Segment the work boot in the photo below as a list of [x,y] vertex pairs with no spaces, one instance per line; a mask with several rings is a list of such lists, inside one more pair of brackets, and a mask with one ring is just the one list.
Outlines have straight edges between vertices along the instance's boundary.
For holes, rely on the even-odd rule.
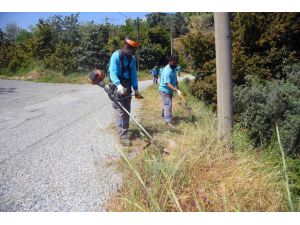
[[176,127],[170,122],[166,122],[165,124],[172,129],[176,129]]

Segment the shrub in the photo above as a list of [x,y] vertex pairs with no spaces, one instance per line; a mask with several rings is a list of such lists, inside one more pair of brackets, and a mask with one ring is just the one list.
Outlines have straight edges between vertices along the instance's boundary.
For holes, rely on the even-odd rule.
[[280,128],[283,145],[288,154],[300,154],[300,101],[299,78],[300,72],[296,70],[300,67],[299,63],[285,68],[285,72],[286,80],[280,80],[264,81],[256,79],[249,80],[246,84],[234,87],[234,103],[235,119],[249,129],[251,137],[256,145],[269,143],[274,134],[275,122],[277,122]]

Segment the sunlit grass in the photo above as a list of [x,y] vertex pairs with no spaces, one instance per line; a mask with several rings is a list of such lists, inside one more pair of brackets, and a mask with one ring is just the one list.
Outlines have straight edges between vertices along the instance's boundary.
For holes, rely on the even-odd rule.
[[118,195],[114,197],[107,210],[114,211],[287,211],[288,207],[285,188],[285,183],[281,171],[281,166],[274,162],[273,158],[253,148],[245,131],[237,127],[230,142],[218,140],[216,116],[208,108],[188,94],[185,87],[180,88],[186,92],[189,106],[193,109],[191,114],[183,107],[180,97],[173,96],[173,113],[177,128],[171,129],[165,125],[161,117],[161,100],[156,86],[152,86],[143,93],[145,97],[141,111],[141,121],[146,128],[163,147],[167,150],[168,154],[161,153],[155,144],[150,145],[133,159],[129,159],[128,155],[120,149],[123,159],[120,163],[119,168],[124,175],[124,183]]

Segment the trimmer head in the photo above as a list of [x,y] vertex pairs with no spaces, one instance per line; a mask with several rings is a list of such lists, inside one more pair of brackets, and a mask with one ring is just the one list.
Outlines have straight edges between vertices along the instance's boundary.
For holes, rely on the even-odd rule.
[[104,72],[100,70],[95,70],[91,72],[88,77],[89,82],[93,84],[100,85],[100,86],[104,85],[103,81],[105,76]]

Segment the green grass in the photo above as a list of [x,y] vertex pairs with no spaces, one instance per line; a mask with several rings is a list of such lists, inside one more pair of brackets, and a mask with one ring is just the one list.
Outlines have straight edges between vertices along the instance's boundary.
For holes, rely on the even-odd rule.
[[28,67],[19,69],[18,71],[14,72],[11,71],[7,69],[1,69],[0,72],[0,77],[3,79],[18,79],[23,78],[21,79],[26,79],[26,75],[32,73],[41,73],[39,72],[43,70],[43,68],[40,64],[36,63],[34,63]]
[[[80,84],[84,84],[89,82],[86,78],[89,72],[74,73],[66,74],[68,75],[63,75],[62,73],[50,70],[45,69],[41,66],[37,64],[35,64],[25,69],[20,69],[18,72],[14,73],[10,71],[4,69],[0,70],[0,79],[8,79],[23,80],[40,82],[53,83],[63,83]],[[140,70],[138,73],[138,80],[141,81],[146,80],[150,80],[152,79],[152,75],[147,72],[149,71]]]
[[153,77],[150,73],[149,75],[149,71],[145,70],[139,70],[141,71],[137,71],[138,76],[138,80],[141,81],[145,80],[149,80],[153,79]]
[[89,72],[76,73],[72,73],[65,75],[59,72],[54,71],[45,69],[40,65],[38,64],[34,64],[27,68],[22,69],[18,70],[15,74],[7,70],[1,70],[0,73],[0,78],[3,79],[9,79],[22,80],[39,82],[54,83],[64,83],[79,84],[83,84],[88,83],[87,77],[88,73]]
[[[299,206],[299,195],[292,190],[297,190],[294,184],[286,185],[286,176],[300,176],[289,171],[289,161],[296,162],[290,158],[286,158],[286,169],[282,170],[282,159],[278,144],[275,143],[264,149],[257,149],[252,146],[246,130],[236,125],[231,142],[218,140],[216,115],[210,109],[189,94],[186,86],[180,85],[181,90],[185,92],[188,104],[193,109],[191,114],[183,106],[182,100],[175,95],[173,101],[173,113],[175,124],[175,129],[168,128],[160,118],[161,102],[156,85],[152,86],[143,93],[145,98],[141,110],[141,122],[154,138],[158,145],[152,144],[142,151],[134,158],[130,159],[127,153],[120,149],[123,159],[119,163],[119,169],[123,174],[124,182],[119,192],[109,204],[108,210],[113,211],[287,211],[291,210],[290,201],[295,206]],[[287,187],[293,192],[288,195]],[[136,126],[132,126],[131,130],[136,130]],[[294,207],[294,210],[299,210],[299,207]]]
[[79,84],[83,84],[88,83],[87,76],[89,74],[85,73],[73,73],[66,76],[65,76],[61,73],[56,72],[47,70],[47,71],[44,72],[44,75],[43,75],[35,80],[35,81],[39,82],[54,83],[64,83]]

